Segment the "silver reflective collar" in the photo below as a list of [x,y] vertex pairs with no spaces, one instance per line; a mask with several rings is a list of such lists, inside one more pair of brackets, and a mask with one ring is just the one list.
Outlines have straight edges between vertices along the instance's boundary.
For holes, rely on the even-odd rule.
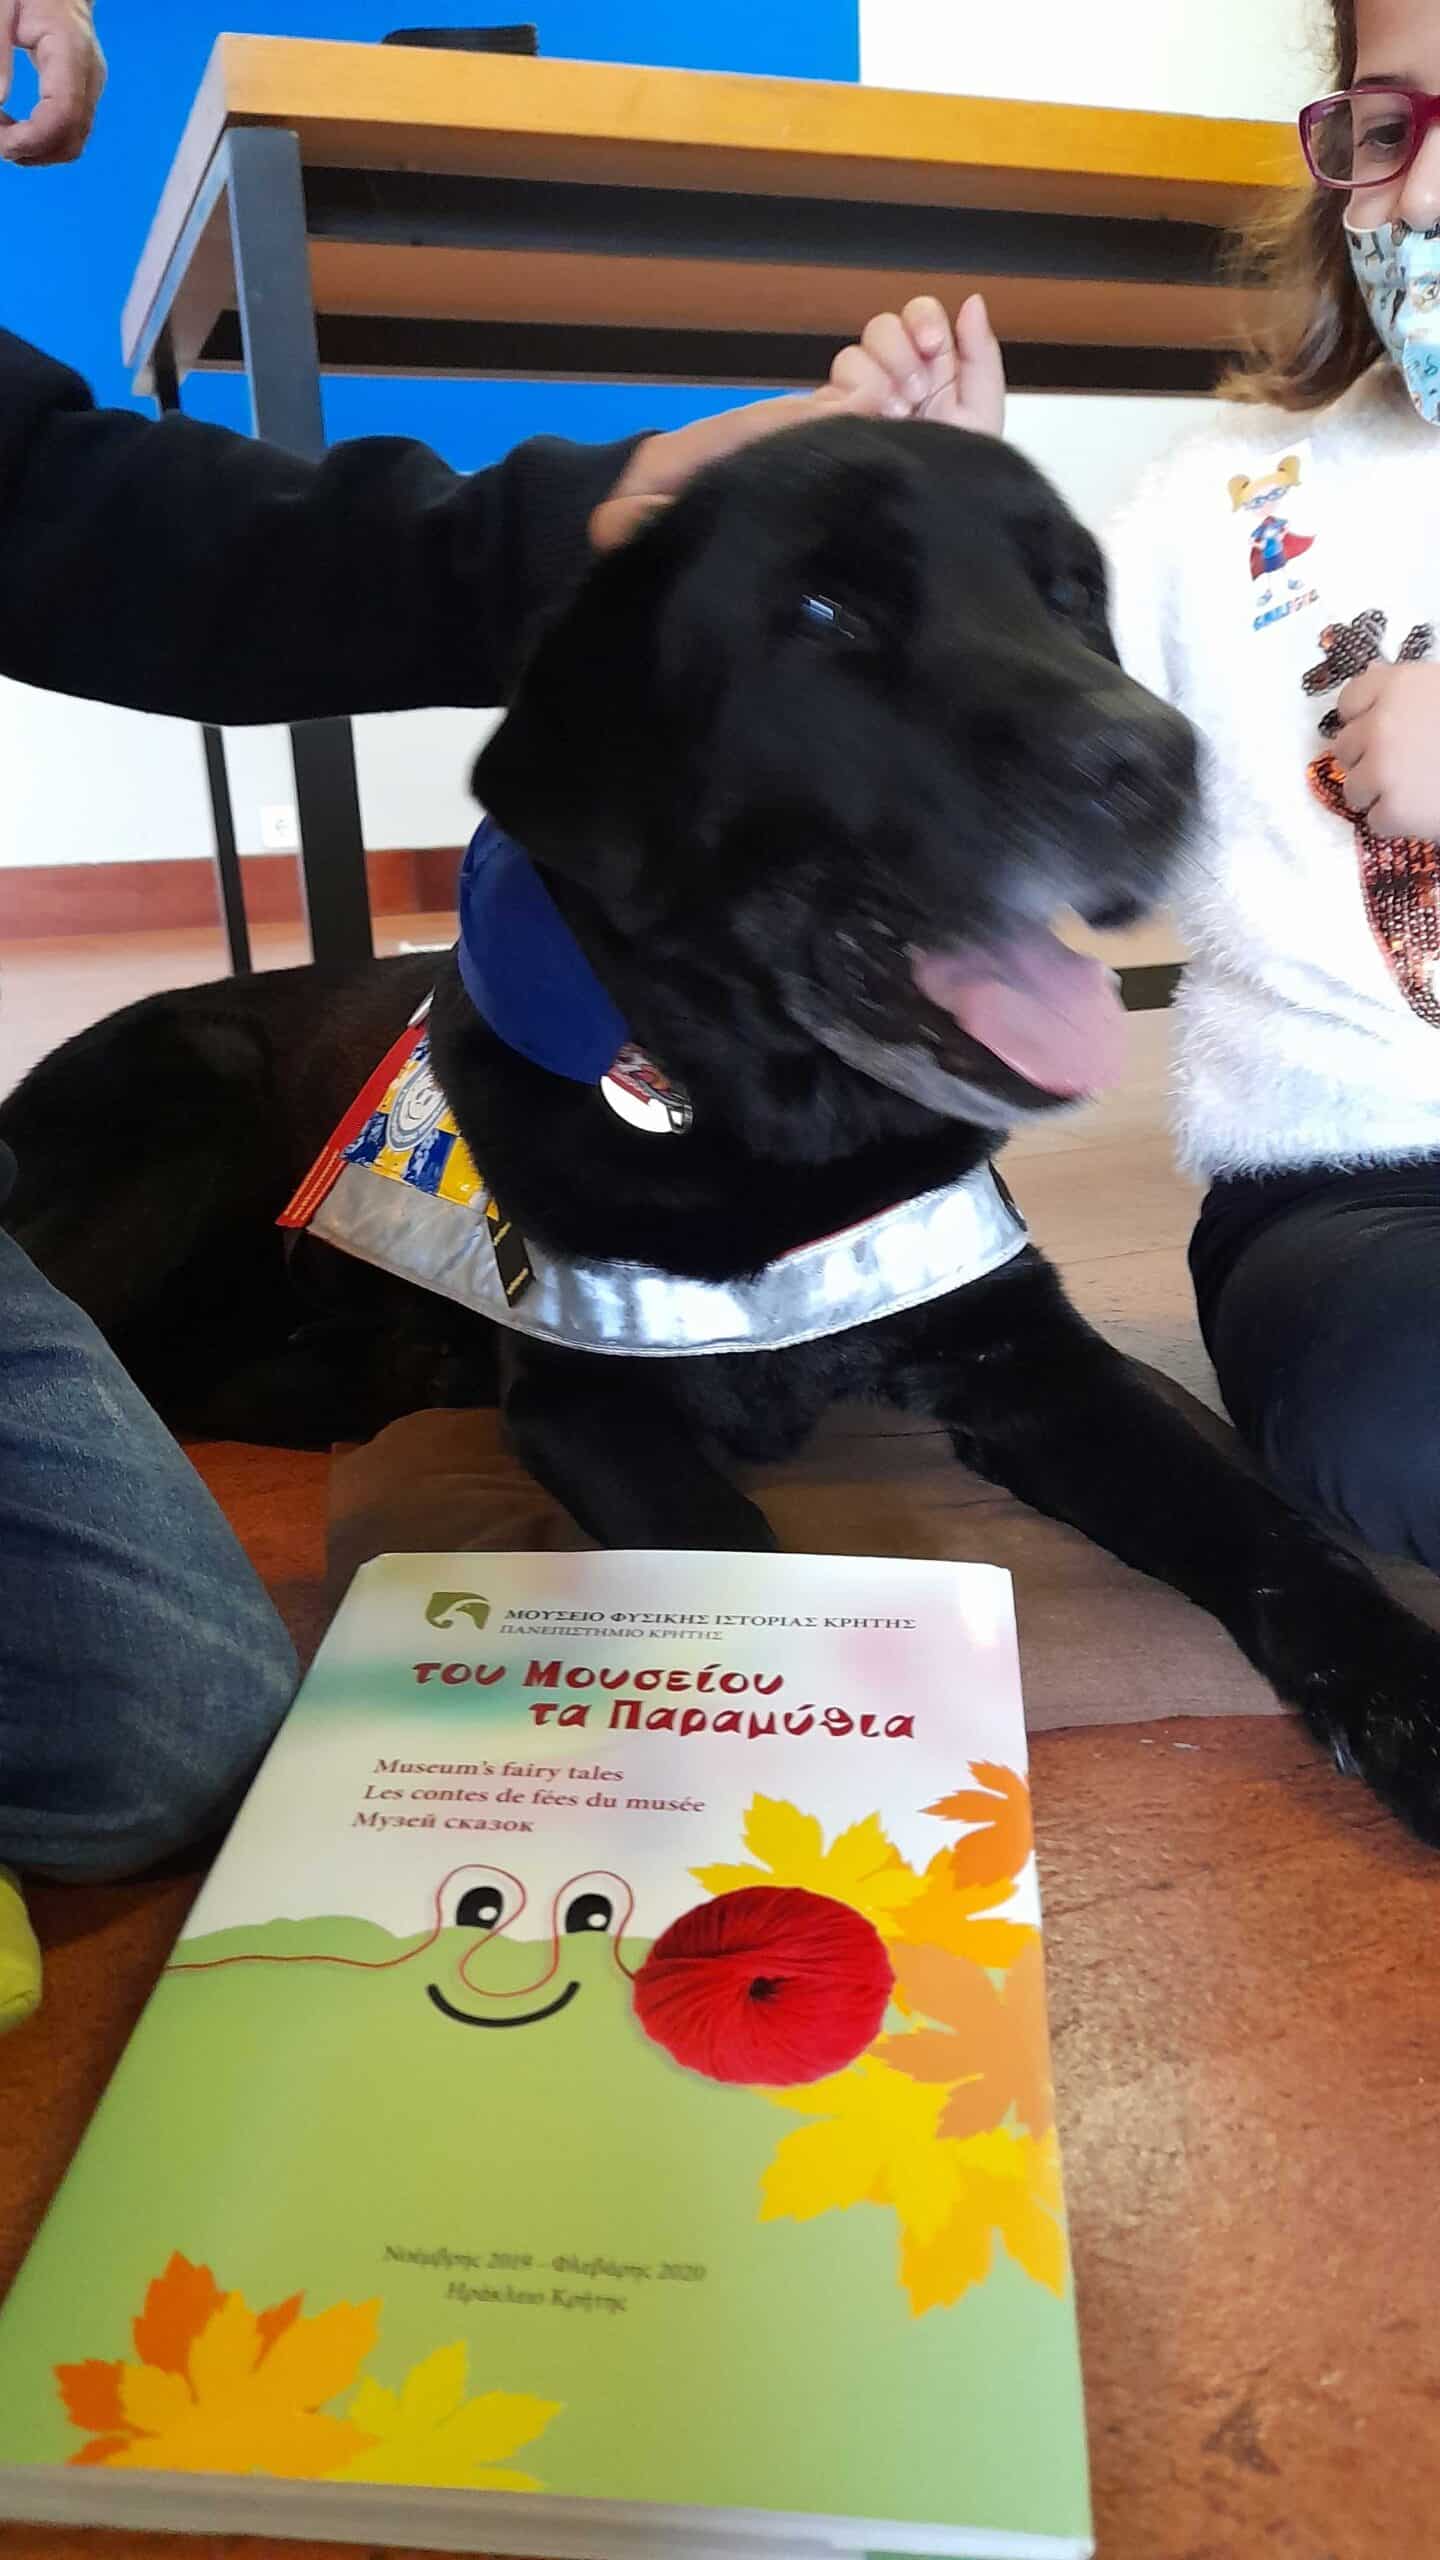
[[525,1240],[528,1280],[516,1296],[509,1293],[494,1239],[509,1232],[491,1213],[483,1189],[465,1206],[347,1163],[310,1223],[312,1234],[396,1276],[405,1278],[526,1337],[566,1348],[623,1356],[680,1356],[784,1349],[921,1306],[986,1276],[1019,1255],[1028,1241],[1024,1224],[988,1164],[956,1183],[893,1207],[839,1235],[805,1244],[748,1279],[707,1283],[639,1263],[569,1261]]
[[708,1283],[634,1261],[572,1261],[521,1237],[478,1171],[430,1065],[423,1011],[377,1069],[280,1221],[529,1338],[565,1348],[623,1356],[675,1356],[777,1350],[819,1339],[938,1300],[1002,1267],[1026,1248],[1027,1230],[991,1166],[983,1165],[958,1182],[887,1209],[846,1231],[805,1244],[748,1278]]

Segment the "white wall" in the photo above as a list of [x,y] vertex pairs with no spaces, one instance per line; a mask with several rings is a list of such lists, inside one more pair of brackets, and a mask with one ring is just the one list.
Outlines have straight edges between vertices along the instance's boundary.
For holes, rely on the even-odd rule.
[[[188,724],[127,713],[0,682],[0,871],[19,866],[205,857],[213,838],[199,733]],[[355,723],[362,818],[366,844],[376,849],[460,844],[475,823],[467,785],[469,769],[495,715],[481,712],[434,711],[363,719]],[[283,729],[230,731],[226,744],[238,843],[243,853],[262,851],[260,811],[265,804],[294,801],[288,741]],[[0,940],[5,930],[4,892],[0,888]]]
[[[212,842],[199,733],[178,722],[151,720],[0,681],[0,868],[130,858],[179,858],[206,852]],[[5,900],[0,888],[0,941],[5,932]]]
[[1310,38],[1324,0],[1028,0],[1020,7],[996,6],[996,0],[860,0],[861,78],[868,84],[976,95],[1261,119],[1289,117],[1305,102],[1314,66]]

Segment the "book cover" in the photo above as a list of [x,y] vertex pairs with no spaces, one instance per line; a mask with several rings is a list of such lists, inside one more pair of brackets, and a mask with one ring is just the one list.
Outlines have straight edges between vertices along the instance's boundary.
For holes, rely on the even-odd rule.
[[1091,2549],[1079,2366],[1050,2077],[1018,1668],[1009,1577],[984,1567],[837,1558],[495,1554],[383,1558],[360,1574],[230,1836],[0,2318],[0,2515],[255,2530],[569,2556],[669,2550],[1016,2554]]

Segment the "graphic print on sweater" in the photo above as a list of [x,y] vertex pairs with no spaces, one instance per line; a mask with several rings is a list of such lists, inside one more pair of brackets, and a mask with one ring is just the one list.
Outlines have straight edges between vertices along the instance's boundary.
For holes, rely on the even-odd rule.
[[[1308,766],[1309,783],[1324,807],[1350,824],[1355,832],[1367,918],[1409,1008],[1433,1029],[1440,1025],[1440,845],[1414,837],[1378,837],[1363,814],[1352,810],[1344,798],[1345,769],[1337,755],[1329,751]],[[1348,623],[1328,624],[1320,635],[1324,656],[1303,676],[1303,691],[1312,699],[1336,691],[1377,662],[1386,663],[1383,643],[1389,617],[1372,607]],[[1430,657],[1435,637],[1434,627],[1424,623],[1411,629],[1398,653],[1398,663],[1417,663]],[[1334,740],[1342,730],[1338,709],[1331,708],[1319,722],[1321,736]]]
[[1242,516],[1248,544],[1249,577],[1255,593],[1253,627],[1258,632],[1314,605],[1319,600],[1307,576],[1296,575],[1295,564],[1313,548],[1315,535],[1292,530],[1288,512],[1290,500],[1303,481],[1304,451],[1301,447],[1255,477],[1239,474],[1228,483],[1232,514]]

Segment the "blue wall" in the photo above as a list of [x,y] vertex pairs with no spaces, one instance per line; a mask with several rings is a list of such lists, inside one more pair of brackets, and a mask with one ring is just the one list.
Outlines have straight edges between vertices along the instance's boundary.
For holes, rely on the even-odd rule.
[[[372,41],[395,25],[502,22],[533,16],[545,54],[838,79],[858,77],[858,0],[583,0],[374,0],[110,0],[98,15],[112,75],[89,152],[72,168],[35,173],[0,168],[0,322],[82,369],[107,402],[132,399],[118,353],[119,313],[160,189],[214,36],[223,31]],[[379,431],[423,435],[461,467],[474,468],[537,429],[597,439],[682,420],[722,405],[715,394],[600,386],[342,382],[327,386],[327,414],[332,437]],[[185,397],[192,411],[236,425],[246,424],[243,390],[217,377],[193,382]]]

